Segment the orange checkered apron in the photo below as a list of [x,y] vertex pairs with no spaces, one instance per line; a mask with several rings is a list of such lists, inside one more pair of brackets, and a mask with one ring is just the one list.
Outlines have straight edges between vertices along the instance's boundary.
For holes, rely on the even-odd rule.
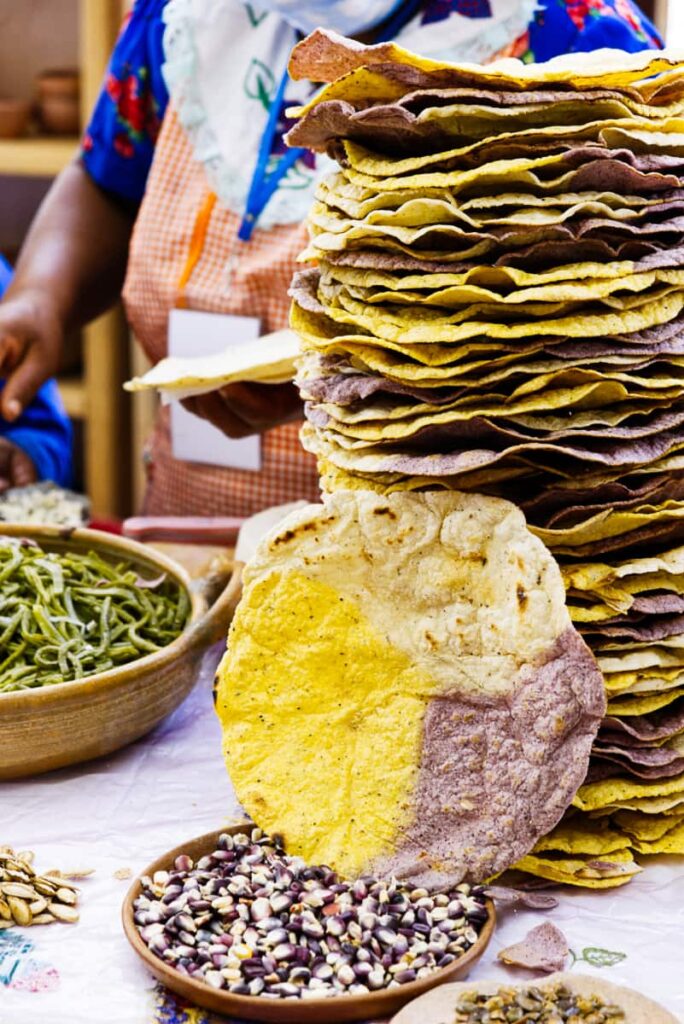
[[[132,328],[152,363],[167,355],[168,314],[178,303],[181,284],[184,307],[209,312],[258,317],[264,334],[287,326],[289,303],[287,293],[298,253],[304,248],[306,237],[302,225],[282,225],[266,230],[256,229],[249,244],[235,243],[240,217],[214,201],[202,166],[194,157],[190,143],[171,106],[164,119],[146,191],[132,239],[124,298]],[[263,434],[261,471],[222,468],[176,460],[172,454],[168,409],[161,409],[145,454],[148,478],[144,510],[148,515],[250,515],[269,506],[302,498],[316,501],[319,491],[315,460],[302,449],[298,439],[300,423],[291,423]],[[228,285],[228,266],[232,253],[238,252]]]

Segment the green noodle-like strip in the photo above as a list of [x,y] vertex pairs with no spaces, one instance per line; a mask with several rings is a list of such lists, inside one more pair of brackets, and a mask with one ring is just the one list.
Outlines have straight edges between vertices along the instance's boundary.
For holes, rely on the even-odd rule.
[[0,693],[14,692],[76,680],[136,660],[169,644],[183,631],[190,613],[190,600],[184,588],[165,576],[140,588],[137,567],[127,562],[110,563],[96,553],[49,553],[32,543],[0,537]]

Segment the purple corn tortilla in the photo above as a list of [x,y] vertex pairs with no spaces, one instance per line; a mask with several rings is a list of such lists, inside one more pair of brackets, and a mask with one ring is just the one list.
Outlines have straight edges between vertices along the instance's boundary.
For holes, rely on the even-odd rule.
[[[510,266],[531,271],[581,262],[608,262],[616,260],[641,260],[650,255],[657,255],[662,251],[653,243],[631,239],[610,244],[604,239],[585,239],[580,242],[542,242],[502,255],[492,264],[496,266]],[[352,266],[394,271],[421,271],[426,273],[461,272],[473,265],[467,262],[442,262],[417,258],[406,253],[392,253],[374,247],[370,239],[369,246],[363,250],[345,250],[326,254],[326,262],[342,266]]]
[[[651,504],[653,495],[660,493],[662,488],[667,488],[670,482],[679,482],[680,474],[655,474],[651,476],[626,477],[599,485],[592,484],[586,487],[576,480],[568,481],[567,485],[562,487],[555,486],[547,480],[540,481],[535,494],[535,486],[524,488],[528,492],[520,495],[520,500],[516,502],[522,507],[528,521],[538,525],[548,526],[556,510],[566,510],[572,502],[576,506],[619,507],[622,503],[637,500],[645,504]],[[684,597],[682,607],[684,611]]]
[[593,752],[590,768],[587,777],[587,782],[596,782],[617,777],[637,778],[647,781],[655,781],[673,778],[684,773],[684,758],[670,765],[651,767],[635,765],[618,757],[600,757]]
[[[373,473],[397,473],[410,476],[441,477],[456,478],[464,473],[522,459],[525,465],[535,466],[560,475],[591,472],[596,466],[624,467],[625,471],[647,464],[672,452],[681,444],[681,432],[666,430],[648,437],[638,437],[622,442],[603,442],[591,448],[566,438],[561,441],[528,438],[501,451],[483,447],[442,450],[465,438],[460,424],[426,427],[402,442],[402,449],[395,448],[393,443],[376,443],[369,445],[375,458]],[[323,411],[305,403],[306,419],[319,429],[334,430],[334,423]],[[365,448],[357,451],[359,459],[365,455]]]
[[[623,500],[608,499],[599,499],[598,494],[594,495],[584,503],[566,507],[547,517],[543,524],[545,528],[554,529],[568,528],[578,524],[599,513],[611,509],[615,511],[626,511],[635,509],[645,504],[661,504],[669,500],[684,500],[684,476],[673,474],[646,494],[638,494]],[[536,525],[541,526],[542,522],[540,518],[529,519]]]
[[610,741],[623,745],[634,745],[629,742],[629,736],[641,744],[646,744],[673,737],[684,730],[684,698],[680,698],[664,709],[649,715],[633,716],[624,719],[614,716],[607,716],[603,721],[598,740],[604,744]]
[[642,642],[656,641],[684,634],[684,614],[672,616],[654,617],[648,617],[640,624],[625,623],[621,625],[592,624],[591,629],[582,629],[582,634],[591,647],[596,647],[606,639]]
[[505,965],[550,973],[562,970],[569,953],[568,943],[562,932],[550,922],[546,922],[530,931],[523,940],[500,951],[498,957]]
[[632,606],[632,611],[648,615],[672,614],[684,612],[684,596],[677,594],[655,594],[653,595],[636,597]]
[[[638,766],[653,768],[666,767],[679,762],[684,762],[684,757],[676,751],[665,746],[657,747],[623,747],[613,744],[604,744],[598,739],[593,748],[592,755],[605,758],[614,756]],[[680,770],[684,770],[684,764]]]

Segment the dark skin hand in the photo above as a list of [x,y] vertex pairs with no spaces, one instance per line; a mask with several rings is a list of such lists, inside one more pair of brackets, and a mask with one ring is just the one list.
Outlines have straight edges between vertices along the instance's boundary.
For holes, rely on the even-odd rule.
[[42,383],[57,371],[60,364],[65,333],[71,328],[80,327],[106,310],[117,300],[123,282],[129,242],[134,220],[133,214],[115,203],[92,182],[79,163],[73,163],[59,175],[38,211],[22,249],[13,280],[0,306],[0,374],[8,378],[0,402],[0,412],[7,421],[14,421],[31,400]]
[[217,391],[187,399],[182,403],[190,412],[209,421],[229,437],[237,439],[260,433],[274,426],[300,419],[302,415],[302,403],[294,384],[271,385],[238,383],[227,386]]
[[[70,329],[82,326],[111,307],[119,297],[125,274],[129,244],[136,211],[121,204],[95,185],[78,161],[61,172],[37,213],[21,252],[12,283],[0,305],[0,377],[8,378],[0,399],[0,415],[10,422],[18,417],[44,381],[59,369],[65,333]],[[212,422],[227,435],[237,439],[301,417],[301,403],[292,385],[264,385],[238,384],[184,402],[189,411]]]
[[0,494],[11,487],[18,487],[25,486],[36,481],[37,475],[33,461],[21,448],[4,438],[0,438]]

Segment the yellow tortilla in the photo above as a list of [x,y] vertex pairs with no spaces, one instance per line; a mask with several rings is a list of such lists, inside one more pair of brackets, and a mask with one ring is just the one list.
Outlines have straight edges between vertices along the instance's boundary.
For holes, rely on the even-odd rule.
[[[531,855],[522,858],[516,865],[517,869],[542,878],[564,884],[593,889],[607,889],[619,887],[627,883],[642,870],[634,860],[631,852],[626,845],[622,850],[616,850],[604,858],[591,856],[583,857],[554,858]],[[599,868],[592,866],[595,862],[605,866]]]
[[652,781],[617,779],[606,780],[587,784],[581,787],[572,804],[584,811],[591,811],[624,803],[628,800],[635,800],[670,798],[675,804],[679,801],[684,802],[684,777]]
[[212,356],[184,357],[169,357],[162,360],[141,377],[136,377],[124,385],[125,389],[132,392],[158,390],[164,395],[178,400],[182,398],[214,391],[229,384],[239,382],[256,382],[268,384],[284,383],[293,379],[295,371],[295,360],[300,348],[298,336],[292,330],[284,330],[260,337],[255,341],[229,347],[222,353]]

